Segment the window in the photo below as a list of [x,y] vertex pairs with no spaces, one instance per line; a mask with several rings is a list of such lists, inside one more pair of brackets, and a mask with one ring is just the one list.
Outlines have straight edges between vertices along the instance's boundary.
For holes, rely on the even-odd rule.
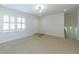
[[3,20],[3,30],[6,32],[10,31],[15,30],[15,17],[6,15],[4,15],[3,18],[4,22]]
[[22,29],[25,29],[25,24],[22,24]]
[[8,23],[4,23],[3,26],[4,31],[5,30],[9,30],[9,24]]
[[9,22],[9,16],[5,15],[3,17],[4,22]]
[[18,24],[19,23],[21,23],[21,18],[19,16],[17,19]]
[[15,17],[11,16],[10,18],[10,22],[14,23],[15,21]]
[[17,31],[19,29],[20,31],[21,27],[21,17],[18,17],[17,20]]
[[5,15],[3,17],[3,30],[6,32],[10,31],[9,30],[9,16]]
[[22,18],[22,29],[25,29],[25,18]]
[[10,29],[15,29],[15,24],[10,24]]
[[17,29],[22,30],[26,29],[25,28],[25,18],[18,17],[17,20]]
[[25,28],[25,18],[19,17],[16,18],[13,16],[4,15],[3,18],[3,31],[6,32],[12,32],[18,30],[24,30]]
[[21,24],[17,24],[17,28],[20,29],[21,29]]
[[15,30],[15,17],[14,16],[10,16],[10,29],[11,31]]
[[25,18],[22,18],[22,23],[25,23]]

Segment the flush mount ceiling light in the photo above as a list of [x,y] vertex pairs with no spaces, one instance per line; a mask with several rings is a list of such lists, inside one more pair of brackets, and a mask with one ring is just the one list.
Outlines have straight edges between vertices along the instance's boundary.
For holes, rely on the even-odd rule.
[[45,8],[44,5],[36,5],[35,10],[37,12],[41,13],[44,9]]

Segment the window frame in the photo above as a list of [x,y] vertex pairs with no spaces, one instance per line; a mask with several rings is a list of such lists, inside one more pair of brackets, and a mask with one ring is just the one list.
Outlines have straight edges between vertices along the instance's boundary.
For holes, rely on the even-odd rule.
[[[26,18],[25,17],[21,17],[19,16],[20,17],[12,16],[12,15],[4,15],[2,16],[3,22],[2,24],[3,26],[2,27],[3,28],[3,32],[15,32],[15,31],[25,31],[25,28],[26,28]],[[6,23],[10,25],[8,25],[8,30],[4,30],[4,24],[6,24]],[[4,19],[7,19],[3,17],[7,17],[8,16],[8,22],[5,22]],[[21,28],[17,28],[18,27],[18,24],[22,24],[20,25]],[[18,18],[20,18],[21,19],[20,22],[18,22]],[[12,24],[14,24],[14,26],[13,25],[14,29],[11,28]],[[14,19],[14,20],[11,20]],[[5,25],[6,28],[6,25]],[[23,27],[25,27],[23,28]],[[13,18],[12,17],[13,17]],[[24,20],[23,19],[24,19]],[[23,20],[23,21],[22,20]]]

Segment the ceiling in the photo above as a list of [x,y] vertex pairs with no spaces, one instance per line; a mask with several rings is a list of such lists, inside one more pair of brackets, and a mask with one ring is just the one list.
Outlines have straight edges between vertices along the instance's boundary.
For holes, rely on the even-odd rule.
[[68,9],[67,10],[66,12],[70,12],[74,10],[79,9],[79,4],[44,4],[45,8],[45,10],[41,13],[39,13],[35,11],[35,6],[38,4],[2,4],[2,6],[13,9],[24,12],[36,15],[40,16],[44,15],[53,14],[64,12],[65,12],[64,9]]

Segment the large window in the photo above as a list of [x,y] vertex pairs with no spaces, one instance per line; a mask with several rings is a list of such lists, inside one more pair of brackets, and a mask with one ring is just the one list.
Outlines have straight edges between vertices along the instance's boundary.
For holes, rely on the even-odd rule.
[[21,31],[25,30],[25,18],[19,17],[17,17],[5,15],[3,17],[3,31],[6,32],[10,32],[11,31],[12,32],[18,30],[23,30]]

